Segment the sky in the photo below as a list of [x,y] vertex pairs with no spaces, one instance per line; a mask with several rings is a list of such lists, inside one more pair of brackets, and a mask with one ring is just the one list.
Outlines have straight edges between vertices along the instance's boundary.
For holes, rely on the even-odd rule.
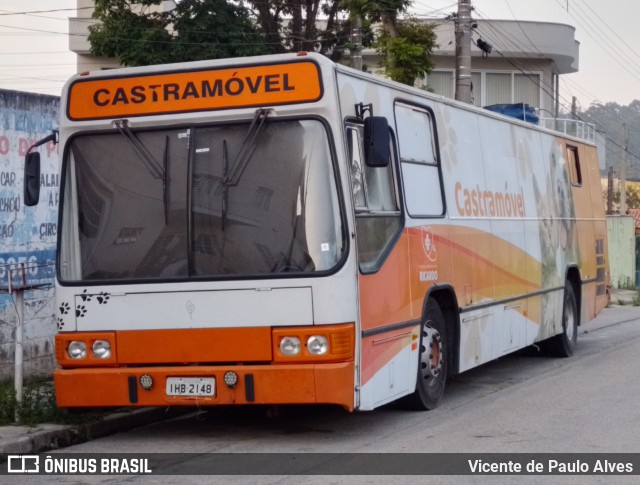
[[[615,102],[623,106],[640,97],[640,28],[637,24],[640,17],[640,2],[636,0],[472,0],[475,19],[533,20],[569,24],[576,28],[575,38],[580,42],[579,72],[561,76],[561,96],[563,104],[568,105],[573,96],[577,98],[579,108],[586,109],[593,103]],[[65,81],[76,72],[76,57],[68,48],[68,17],[75,16],[76,0],[0,0],[0,89],[5,89],[59,95]],[[457,12],[457,0],[414,0],[412,11],[420,16],[435,17]],[[50,11],[18,15],[14,12],[44,11]]]
[[[560,76],[560,90],[561,104],[569,106],[574,95],[577,99],[579,108],[586,109],[593,103],[615,102],[625,106],[635,99],[640,99],[640,29],[637,22],[640,17],[640,2],[636,0],[471,0],[474,9],[473,18],[480,19],[530,20],[567,24],[576,28],[575,37],[579,44],[579,72]],[[434,10],[445,14],[457,11],[457,0],[414,0],[414,11],[420,15],[434,16]]]

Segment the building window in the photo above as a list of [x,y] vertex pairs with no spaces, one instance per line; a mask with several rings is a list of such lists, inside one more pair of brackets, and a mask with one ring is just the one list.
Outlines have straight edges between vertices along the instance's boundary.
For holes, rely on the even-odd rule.
[[[472,103],[477,106],[487,106],[497,104],[524,103],[536,108],[541,107],[541,95],[540,91],[541,77],[540,73],[519,73],[472,71]],[[434,93],[451,98],[455,98],[455,71],[434,71],[427,76],[426,84]]]
[[455,79],[454,72],[450,71],[434,71],[427,76],[427,84],[434,93],[450,98],[455,98]]
[[511,85],[512,87],[512,77],[510,73],[486,73],[486,103],[483,105],[506,104],[513,102]]
[[540,74],[530,74],[514,73],[514,102],[519,103],[524,103],[534,107],[540,107]]

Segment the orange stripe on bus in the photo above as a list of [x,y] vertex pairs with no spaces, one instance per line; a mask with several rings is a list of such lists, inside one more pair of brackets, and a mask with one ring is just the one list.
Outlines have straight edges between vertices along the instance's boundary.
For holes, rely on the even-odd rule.
[[247,362],[272,361],[271,344],[271,327],[251,327],[249,328],[220,328],[123,331],[116,332],[118,357],[118,364],[152,364],[224,362]]

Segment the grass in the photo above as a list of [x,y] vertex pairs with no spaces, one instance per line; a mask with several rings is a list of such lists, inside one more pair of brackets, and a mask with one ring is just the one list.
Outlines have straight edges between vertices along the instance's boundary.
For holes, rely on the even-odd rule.
[[53,383],[50,378],[32,378],[24,382],[22,401],[18,403],[15,392],[13,381],[9,380],[0,382],[0,426],[15,424],[34,426],[40,423],[80,424],[99,419],[103,414],[93,410],[71,411],[57,408]]

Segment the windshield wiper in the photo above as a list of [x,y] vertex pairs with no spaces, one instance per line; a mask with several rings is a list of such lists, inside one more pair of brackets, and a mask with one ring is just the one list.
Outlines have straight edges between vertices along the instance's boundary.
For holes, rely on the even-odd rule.
[[223,182],[227,179],[228,175],[229,164],[228,159],[227,141],[225,138],[223,141],[223,173],[222,196],[221,219],[221,228],[223,232],[225,229],[225,224],[227,215],[228,193],[228,185]]
[[223,179],[223,185],[228,187],[237,185],[256,148],[255,140],[264,125],[271,110],[258,109],[246,134],[239,151],[233,162],[230,170]]
[[163,171],[160,165],[146,147],[129,127],[127,119],[113,120],[113,125],[118,129],[123,136],[129,140],[134,149],[134,150],[145,166],[154,178],[159,179],[164,177]]
[[255,140],[262,129],[271,110],[258,109],[255,113],[254,117],[242,143],[242,144],[229,170],[229,165],[227,145],[227,141],[223,139],[223,163],[222,196],[221,221],[222,229],[224,232],[227,217],[228,207],[228,191],[229,187],[236,186],[239,182],[256,148]]
[[161,166],[147,148],[130,128],[127,119],[113,120],[113,124],[120,132],[131,144],[135,152],[143,163],[145,167],[155,179],[162,179],[163,185],[163,200],[165,225],[168,225],[169,199],[168,189],[169,183],[168,169],[169,159],[168,155],[169,137],[166,135],[163,157],[163,165]]
[[165,144],[163,156],[163,201],[164,209],[165,225],[168,225],[168,216],[170,204],[169,189],[169,155],[168,157],[169,149],[169,136],[165,136]]

